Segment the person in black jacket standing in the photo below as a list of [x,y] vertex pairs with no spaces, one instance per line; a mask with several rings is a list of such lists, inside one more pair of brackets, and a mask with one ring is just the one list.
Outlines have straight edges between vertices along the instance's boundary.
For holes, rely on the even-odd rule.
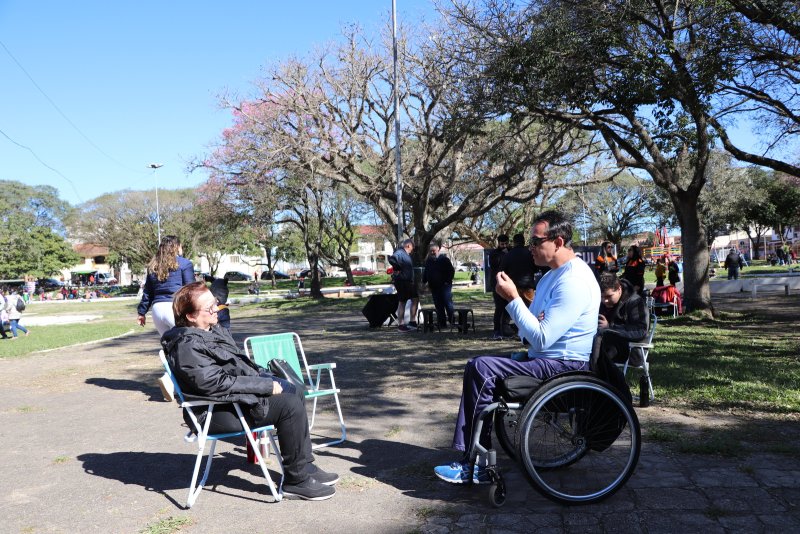
[[728,274],[728,280],[738,280],[739,274],[739,270],[743,268],[743,260],[738,252],[735,248],[731,249],[724,262],[724,266],[727,270]]
[[447,327],[448,323],[452,324],[454,320],[454,310],[452,298],[452,284],[455,272],[452,263],[446,254],[440,254],[441,244],[437,239],[429,247],[429,254],[426,259],[423,277],[423,282],[428,284],[436,311],[439,328]]
[[501,269],[513,282],[525,304],[529,306],[533,299],[535,285],[535,274],[539,268],[535,265],[532,254],[525,243],[525,236],[521,233],[513,235],[513,247],[503,258],[501,264]]
[[254,426],[274,425],[277,430],[285,474],[283,494],[309,500],[323,500],[331,497],[336,493],[332,485],[338,481],[338,475],[323,471],[314,465],[307,416],[304,403],[304,393],[287,381],[274,376],[267,370],[256,365],[236,345],[229,333],[218,325],[218,301],[201,281],[183,286],[174,296],[173,307],[176,325],[162,336],[161,342],[171,368],[184,394],[191,397],[241,403],[246,409],[246,414]]
[[502,260],[508,252],[508,235],[502,234],[497,237],[497,247],[489,253],[489,273],[487,273],[487,279],[493,294],[494,307],[493,322],[493,340],[501,340],[506,326],[510,320],[509,316],[505,309],[508,302],[496,293],[496,281],[497,273],[501,271]]

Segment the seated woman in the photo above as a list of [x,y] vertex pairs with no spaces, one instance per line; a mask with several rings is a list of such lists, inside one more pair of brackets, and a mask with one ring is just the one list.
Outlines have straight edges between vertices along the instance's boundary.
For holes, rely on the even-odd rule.
[[334,485],[338,480],[338,474],[322,471],[314,465],[308,423],[303,394],[288,382],[274,376],[267,370],[256,365],[236,345],[229,333],[218,325],[218,308],[216,299],[202,281],[183,286],[175,295],[173,305],[176,326],[164,333],[161,342],[176,379],[185,393],[217,400],[235,401],[243,405],[245,416],[255,426],[274,425],[277,431],[285,472],[283,495],[309,500],[325,500],[335,495]]
[[[645,300],[641,298],[632,285],[625,279],[620,280],[616,275],[609,273],[604,273],[600,278],[601,302],[598,321],[598,336],[602,336],[601,352],[614,363],[624,363],[630,355],[629,342],[639,342],[647,336],[649,325],[649,316]],[[641,365],[642,362],[630,361],[631,365]]]

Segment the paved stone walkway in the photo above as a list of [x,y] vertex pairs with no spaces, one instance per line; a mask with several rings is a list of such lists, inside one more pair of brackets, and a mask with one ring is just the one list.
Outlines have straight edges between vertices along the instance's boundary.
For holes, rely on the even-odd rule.
[[[513,350],[513,344],[487,342],[490,307],[475,304],[478,333],[461,336],[455,333],[399,334],[392,329],[369,330],[363,317],[344,308],[301,314],[273,310],[262,318],[233,319],[236,339],[262,332],[295,330],[300,333],[312,362],[335,361],[348,432],[347,443],[316,452],[319,465],[342,474],[335,498],[319,503],[286,501],[274,505],[256,466],[245,463],[243,443],[220,444],[209,484],[191,511],[183,508],[194,458],[193,446],[183,443],[179,409],[161,399],[154,380],[160,373],[155,332],[149,327],[132,335],[91,346],[0,361],[0,443],[6,455],[0,469],[4,490],[0,498],[0,532],[139,532],[151,526],[179,525],[182,532],[212,533],[219,532],[443,533],[456,532],[800,532],[800,459],[786,454],[745,453],[734,457],[677,453],[666,443],[645,440],[639,466],[625,488],[599,505],[567,507],[549,502],[534,491],[516,468],[503,458],[510,500],[501,510],[489,506],[484,488],[447,485],[434,477],[431,467],[455,458],[446,447],[451,439],[463,365],[469,356]],[[665,421],[717,426],[721,432],[749,422],[733,417],[675,413],[656,404],[638,411],[644,429]],[[315,433],[334,435],[331,412],[325,412]]]

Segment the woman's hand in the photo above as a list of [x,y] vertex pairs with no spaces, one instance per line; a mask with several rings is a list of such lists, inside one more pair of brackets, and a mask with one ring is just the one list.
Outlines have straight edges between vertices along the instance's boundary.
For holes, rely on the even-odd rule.
[[599,315],[598,318],[598,328],[602,329],[604,328],[608,328],[609,324],[607,319],[604,315]]
[[139,315],[137,319],[138,324],[142,327],[144,327],[146,322],[146,317],[143,315]]

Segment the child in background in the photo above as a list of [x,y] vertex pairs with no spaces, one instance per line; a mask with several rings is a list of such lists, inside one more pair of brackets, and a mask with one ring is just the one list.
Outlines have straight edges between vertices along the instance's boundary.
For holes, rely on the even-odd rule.
[[656,282],[656,286],[664,286],[664,281],[666,274],[667,269],[666,268],[665,259],[663,256],[657,259],[657,263],[655,269]]

